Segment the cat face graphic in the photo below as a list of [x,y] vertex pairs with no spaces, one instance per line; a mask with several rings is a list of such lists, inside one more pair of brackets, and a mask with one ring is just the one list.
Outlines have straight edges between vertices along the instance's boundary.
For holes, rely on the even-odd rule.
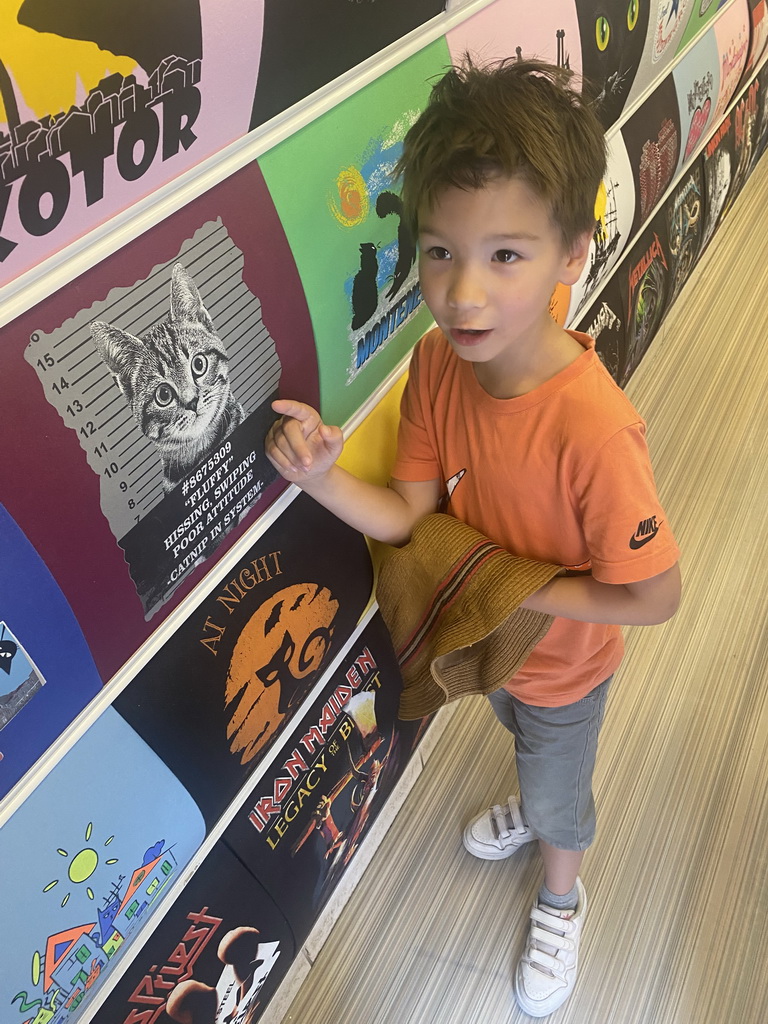
[[170,315],[139,337],[111,323],[96,321],[90,324],[91,335],[98,352],[113,374],[141,430],[157,447],[163,463],[165,489],[169,490],[201,461],[245,416],[230,390],[227,353],[191,277],[180,262],[173,266],[170,293]]
[[597,112],[604,127],[608,128],[617,120],[623,109],[641,59],[648,29],[650,0],[576,0],[582,52],[582,67],[586,91],[595,98]]

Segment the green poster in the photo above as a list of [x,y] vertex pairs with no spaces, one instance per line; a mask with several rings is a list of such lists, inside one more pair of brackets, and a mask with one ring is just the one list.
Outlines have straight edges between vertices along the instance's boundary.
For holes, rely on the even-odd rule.
[[260,158],[260,165],[294,255],[310,311],[318,356],[322,416],[329,422],[343,424],[371,395],[432,322],[418,287],[415,244],[401,219],[401,202],[390,175],[402,149],[402,139],[426,102],[432,82],[451,63],[446,45],[442,38],[370,84]]
[[677,49],[677,54],[681,53],[689,44],[703,32],[706,25],[711,21],[722,5],[715,0],[702,0],[698,4],[694,3],[687,23]]

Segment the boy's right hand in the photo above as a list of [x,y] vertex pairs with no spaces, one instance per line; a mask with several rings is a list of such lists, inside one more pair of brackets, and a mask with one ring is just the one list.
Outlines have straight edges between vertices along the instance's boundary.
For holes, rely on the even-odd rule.
[[343,448],[343,436],[340,427],[324,424],[318,412],[308,405],[295,401],[284,399],[272,402],[272,409],[281,416],[270,429],[265,440],[265,451],[269,460],[283,478],[300,485],[305,481],[321,476],[328,471],[338,458]]

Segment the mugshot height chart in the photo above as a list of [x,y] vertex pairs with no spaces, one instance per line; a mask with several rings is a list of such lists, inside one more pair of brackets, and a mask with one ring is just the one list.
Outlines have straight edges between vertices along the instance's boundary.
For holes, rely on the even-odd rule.
[[75,613],[103,677],[108,678],[131,655],[165,615],[283,488],[262,452],[265,433],[274,418],[269,402],[279,391],[318,404],[317,360],[306,306],[294,262],[257,165],[251,164],[65,287],[7,327],[0,362],[6,395],[0,415],[2,435],[18,439],[5,455],[4,502],[55,577]]

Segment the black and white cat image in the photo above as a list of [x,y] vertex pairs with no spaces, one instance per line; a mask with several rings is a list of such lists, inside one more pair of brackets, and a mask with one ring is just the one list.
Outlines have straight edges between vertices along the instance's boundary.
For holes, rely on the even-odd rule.
[[648,29],[651,0],[576,0],[582,53],[582,69],[585,93],[595,100],[597,114],[606,130],[619,118],[640,64]]
[[155,445],[162,461],[164,491],[169,492],[243,421],[245,412],[230,390],[227,353],[191,277],[181,263],[173,265],[170,292],[170,315],[152,327],[140,338],[114,325],[99,321],[90,323],[90,331],[98,353],[110,369],[142,432]]

